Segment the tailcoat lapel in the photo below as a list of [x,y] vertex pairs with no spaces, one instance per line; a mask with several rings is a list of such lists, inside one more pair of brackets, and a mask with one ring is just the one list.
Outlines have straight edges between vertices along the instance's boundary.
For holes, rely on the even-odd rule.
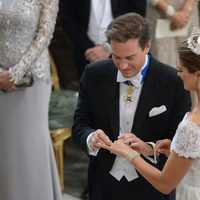
[[166,80],[162,80],[162,77],[160,73],[159,75],[159,71],[157,67],[156,70],[154,65],[150,64],[143,86],[141,94],[137,108],[136,112],[132,129],[133,132],[138,132],[141,127],[142,126],[145,119],[149,117],[149,112],[152,108],[157,98],[159,98],[160,94],[163,90],[167,82]]
[[101,87],[102,97],[102,101],[104,101],[106,110],[108,111],[109,119],[111,124],[111,128],[113,133],[113,138],[109,138],[112,139],[116,139],[116,138],[119,134],[119,83],[116,82],[117,71],[118,70],[114,69],[114,72],[107,72],[111,75],[105,75],[106,78],[103,83],[102,81]]

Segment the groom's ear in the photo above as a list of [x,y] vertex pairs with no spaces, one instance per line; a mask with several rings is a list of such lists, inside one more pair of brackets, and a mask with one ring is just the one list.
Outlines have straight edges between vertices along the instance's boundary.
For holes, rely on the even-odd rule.
[[144,49],[147,55],[149,53],[151,46],[151,41],[149,40],[146,45]]

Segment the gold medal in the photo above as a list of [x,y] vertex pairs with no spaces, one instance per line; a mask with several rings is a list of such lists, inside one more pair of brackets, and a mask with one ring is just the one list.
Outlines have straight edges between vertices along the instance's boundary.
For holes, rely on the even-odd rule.
[[125,98],[126,103],[130,103],[134,100],[132,100],[133,88],[131,85],[130,81],[128,81],[128,85],[129,83],[127,90],[127,94]]

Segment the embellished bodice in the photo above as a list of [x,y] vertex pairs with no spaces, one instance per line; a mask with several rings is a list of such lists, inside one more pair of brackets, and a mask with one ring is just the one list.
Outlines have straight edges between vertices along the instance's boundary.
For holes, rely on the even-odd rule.
[[57,14],[58,6],[58,0],[0,0],[0,67],[7,69],[9,68],[12,77],[16,84],[18,82],[23,78],[26,73],[31,72],[34,78],[44,79],[48,80],[50,78],[48,53],[47,48],[51,40],[54,29]]
[[191,167],[190,169],[181,182],[178,188],[183,187],[186,192],[186,188],[189,191],[200,194],[200,127],[194,123],[188,120],[188,115],[187,113],[183,120],[179,125],[175,135],[172,142],[171,149],[175,152],[180,156],[182,156],[186,158],[193,158],[193,162]]

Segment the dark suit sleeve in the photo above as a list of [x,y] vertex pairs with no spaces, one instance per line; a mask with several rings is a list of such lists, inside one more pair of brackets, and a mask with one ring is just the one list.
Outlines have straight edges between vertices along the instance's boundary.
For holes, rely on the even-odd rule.
[[144,18],[146,15],[146,10],[147,4],[146,6],[147,1],[145,0],[129,0],[129,6],[130,4],[129,9],[130,9],[129,12],[134,12],[139,14],[143,16]]
[[[83,52],[87,49],[94,46],[94,44],[89,38],[87,35],[87,27],[85,27],[83,28],[84,25],[83,24],[84,20],[88,21],[87,16],[84,16],[84,6],[83,5],[82,11],[83,9],[82,13],[80,14],[80,11],[76,9],[79,9],[80,5],[75,5],[76,3],[71,0],[60,0],[59,7],[59,11],[60,21],[65,33],[77,48],[78,46]],[[81,17],[81,14],[83,15],[83,17]],[[86,26],[88,25],[85,22]],[[79,20],[81,19],[82,21]]]
[[80,87],[79,94],[79,98],[77,107],[75,111],[74,122],[72,129],[72,137],[76,144],[78,144],[85,153],[88,154],[86,141],[88,136],[91,132],[95,131],[95,129],[91,128],[93,123],[92,116],[90,111],[90,107],[88,91],[87,87],[88,83],[87,84],[88,74],[88,70],[86,66],[86,69],[80,81]]
[[119,16],[120,15],[127,14],[125,13],[133,12],[137,13],[143,16],[144,17],[145,17],[146,11],[146,0],[122,0],[124,1],[120,0],[111,0],[112,8],[113,17],[115,18]]

